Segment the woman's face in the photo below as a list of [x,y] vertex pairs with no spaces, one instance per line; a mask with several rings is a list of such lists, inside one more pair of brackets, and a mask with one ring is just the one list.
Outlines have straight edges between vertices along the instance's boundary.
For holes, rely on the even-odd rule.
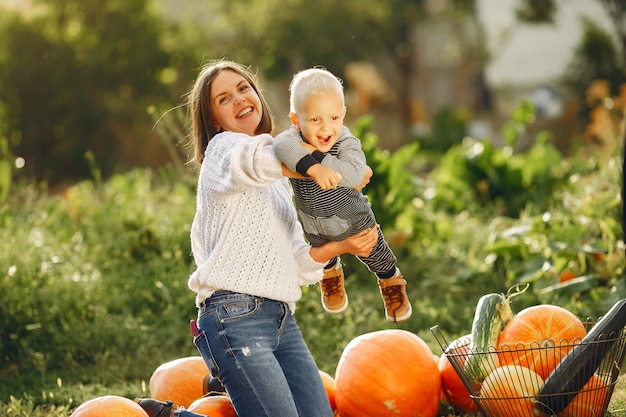
[[241,75],[231,70],[226,69],[220,72],[213,80],[211,86],[210,106],[216,125],[216,130],[220,130],[245,133],[253,137],[262,119],[262,106],[258,95],[250,83]]

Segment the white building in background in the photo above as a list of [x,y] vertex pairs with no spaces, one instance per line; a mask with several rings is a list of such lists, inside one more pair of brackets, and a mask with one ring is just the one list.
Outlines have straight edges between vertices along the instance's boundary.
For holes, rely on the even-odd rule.
[[581,17],[586,16],[606,28],[609,33],[613,32],[610,21],[599,0],[557,0],[558,7],[555,25],[529,25],[516,22],[514,10],[521,0],[477,0],[477,16],[487,34],[488,48],[491,54],[491,59],[486,69],[486,77],[490,86],[497,88],[513,85],[539,85],[557,80],[564,72],[582,35]]
[[[519,23],[515,17],[515,9],[521,0],[478,0],[476,6],[477,18],[485,31],[490,59],[484,70],[485,80],[492,92],[492,102],[494,113],[506,118],[517,104],[520,98],[524,97],[533,101],[544,121],[560,119],[560,126],[555,129],[556,134],[560,133],[564,138],[576,134],[574,125],[578,117],[576,105],[567,102],[563,95],[559,83],[572,59],[577,45],[581,42],[583,34],[582,17],[588,18],[611,33],[615,30],[600,0],[557,0],[557,10],[554,24],[531,25]],[[484,127],[479,120],[477,127]]]
[[[499,126],[506,120],[522,98],[528,98],[537,106],[539,118],[544,124],[554,122],[568,128],[559,130],[562,138],[575,136],[575,121],[578,116],[577,104],[567,98],[569,94],[560,82],[583,35],[582,16],[586,17],[612,33],[614,29],[599,0],[558,0],[554,24],[533,24],[521,23],[516,19],[515,10],[522,0],[477,0],[474,19],[468,16],[449,16],[445,11],[451,0],[428,0],[430,18],[420,21],[413,32],[412,43],[416,51],[414,62],[415,73],[411,83],[410,106],[412,110],[411,121],[412,132],[420,136],[429,133],[435,114],[443,108],[465,109],[470,115],[470,136],[498,139]],[[484,62],[475,50],[480,30],[484,31],[484,40],[488,58]]]

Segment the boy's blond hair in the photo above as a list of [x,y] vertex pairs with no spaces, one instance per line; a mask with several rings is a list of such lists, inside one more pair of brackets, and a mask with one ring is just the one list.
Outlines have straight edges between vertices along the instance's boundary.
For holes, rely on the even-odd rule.
[[303,113],[305,103],[310,95],[331,92],[336,92],[344,104],[343,84],[341,80],[326,69],[320,68],[312,68],[298,72],[294,77],[290,85],[290,113],[294,113],[300,117]]

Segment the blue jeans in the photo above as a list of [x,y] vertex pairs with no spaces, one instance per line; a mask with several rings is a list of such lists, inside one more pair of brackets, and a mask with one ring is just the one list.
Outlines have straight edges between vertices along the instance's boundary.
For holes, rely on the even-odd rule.
[[219,377],[232,401],[238,417],[332,417],[332,411],[316,364],[286,303],[260,297],[226,291],[218,291],[202,303],[198,316],[199,335],[194,338],[194,342],[212,375]]
[[208,416],[207,416],[183,409],[180,409],[175,411],[174,410],[173,417],[210,417]]

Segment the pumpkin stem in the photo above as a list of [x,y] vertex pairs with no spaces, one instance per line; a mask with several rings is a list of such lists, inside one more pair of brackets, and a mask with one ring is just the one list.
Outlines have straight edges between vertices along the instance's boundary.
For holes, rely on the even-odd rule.
[[[506,294],[506,300],[509,301],[516,296],[521,294],[525,292],[529,287],[530,283],[526,283],[524,287],[520,290],[520,284],[517,284],[509,288]],[[512,291],[515,290],[515,292]]]

